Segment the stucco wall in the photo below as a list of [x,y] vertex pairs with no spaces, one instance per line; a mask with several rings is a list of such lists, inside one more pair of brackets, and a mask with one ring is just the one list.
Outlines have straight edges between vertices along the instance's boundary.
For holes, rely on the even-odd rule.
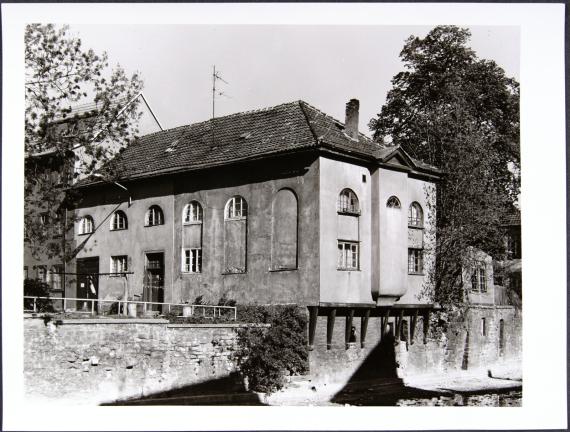
[[[77,235],[77,242],[87,241],[76,258],[99,257],[99,273],[107,273],[111,271],[111,256],[127,255],[129,259],[128,270],[135,273],[127,277],[130,295],[143,295],[144,273],[147,252],[163,252],[165,257],[164,287],[165,285],[165,302],[175,300],[171,291],[173,270],[170,258],[173,254],[173,237],[177,234],[173,231],[174,225],[172,209],[174,201],[171,181],[151,182],[129,186],[132,198],[132,204],[128,206],[128,199],[124,194],[120,195],[123,199],[117,199],[117,193],[107,190],[93,196],[85,203],[89,206],[79,208],[77,212],[79,218],[85,215],[93,216],[96,232],[87,240],[88,235]],[[101,276],[99,280],[99,299],[113,299],[123,294],[125,289],[125,278]],[[157,205],[162,209],[164,216],[164,225],[145,227],[145,214],[151,205]],[[111,231],[110,226],[112,212],[119,209],[125,212],[128,220],[128,229]],[[80,224],[76,223],[76,235]],[[119,186],[109,185],[110,188]]]
[[[371,283],[371,217],[371,180],[368,168],[345,162],[319,157],[319,171],[320,185],[319,194],[320,234],[319,246],[320,250],[320,302],[371,303],[372,299],[370,287]],[[354,235],[355,226],[358,232],[360,269],[353,271],[338,270],[338,240],[353,240],[345,237]],[[337,205],[339,194],[344,188],[348,188],[355,192],[359,200],[360,216],[347,216],[338,214]],[[365,175],[366,182],[362,182]]]
[[143,320],[109,323],[96,323],[102,320],[76,320],[57,325],[51,322],[46,325],[41,319],[24,319],[24,374],[26,395],[36,398],[47,398],[64,403],[89,404],[114,401],[119,399],[134,398],[183,387],[209,380],[224,377],[236,369],[232,355],[235,347],[236,325],[169,325],[162,320]]
[[[128,230],[110,232],[108,219],[88,241],[78,257],[100,257],[100,272],[109,272],[110,256],[129,255],[131,271],[135,273],[128,278],[132,293],[142,293],[146,252],[164,252],[165,276],[164,280],[165,302],[193,301],[199,296],[209,303],[216,302],[224,295],[241,303],[283,303],[316,304],[318,300],[318,222],[319,218],[317,193],[318,177],[318,165],[313,158],[291,158],[274,164],[269,162],[238,168],[226,168],[135,182],[127,185],[132,197],[132,204],[128,209],[125,201],[119,206],[128,216],[129,226]],[[275,271],[271,269],[272,205],[277,192],[284,188],[288,189],[296,195],[298,207],[298,268]],[[224,209],[228,199],[238,194],[248,202],[248,213],[246,227],[246,272],[242,274],[227,274],[226,270]],[[90,214],[95,220],[96,225],[121,202],[112,188],[117,186],[109,185],[104,189],[89,191],[83,205],[78,211],[79,215]],[[200,235],[202,247],[202,272],[193,274],[182,272],[182,248],[193,246]],[[202,234],[190,233],[197,227],[183,225],[183,208],[194,199],[203,207],[203,222],[197,230]],[[100,298],[115,297],[123,293],[123,281],[117,278],[101,278],[99,282]],[[165,224],[157,227],[144,227],[144,215],[149,205],[158,204],[164,212]],[[127,195],[121,195],[123,201]]]

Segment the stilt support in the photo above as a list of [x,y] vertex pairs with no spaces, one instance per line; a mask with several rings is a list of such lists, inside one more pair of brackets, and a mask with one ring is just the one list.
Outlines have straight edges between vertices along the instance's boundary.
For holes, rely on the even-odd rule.
[[417,323],[418,313],[418,309],[415,309],[414,314],[411,319],[410,328],[410,344],[413,344],[414,342],[415,330]]
[[365,341],[368,323],[369,318],[370,314],[370,309],[365,309],[364,314],[361,318],[361,322],[360,339],[361,348],[365,348]]
[[388,322],[390,314],[390,309],[387,309],[382,320],[382,322],[381,337],[383,338],[388,326]]
[[423,319],[424,323],[423,324],[423,343],[426,344],[427,342],[427,338],[429,327],[429,322],[430,314],[429,310],[424,314]]
[[314,341],[315,337],[316,327],[318,316],[318,306],[309,306],[309,350],[313,350],[314,348]]
[[332,308],[329,312],[327,319],[327,350],[330,350],[332,347],[332,340],[333,336],[334,326],[336,315],[336,309]]
[[395,332],[396,334],[395,336],[397,340],[401,340],[402,338],[403,318],[403,316],[404,312],[402,308],[399,312],[398,320],[397,320]]
[[348,309],[347,312],[345,326],[345,347],[347,350],[349,345],[350,339],[351,331],[354,314],[354,309]]

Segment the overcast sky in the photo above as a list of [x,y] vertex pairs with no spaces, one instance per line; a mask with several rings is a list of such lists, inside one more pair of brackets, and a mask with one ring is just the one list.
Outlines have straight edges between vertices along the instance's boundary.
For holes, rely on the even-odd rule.
[[[211,119],[212,101],[212,68],[214,64],[229,85],[221,83],[220,89],[231,97],[218,97],[216,104],[216,116],[271,106],[299,99],[304,100],[343,122],[345,103],[352,97],[360,100],[360,131],[368,133],[367,122],[379,112],[390,86],[390,79],[403,68],[398,55],[409,35],[424,36],[431,27],[391,26],[319,26],[141,25],[81,25],[73,24],[70,31],[82,39],[85,47],[93,48],[96,52],[107,51],[111,65],[119,63],[129,72],[139,71],[144,79],[144,93],[155,113],[165,128]],[[471,27],[472,35],[471,46],[481,58],[493,59],[511,76],[519,79],[519,27]]]

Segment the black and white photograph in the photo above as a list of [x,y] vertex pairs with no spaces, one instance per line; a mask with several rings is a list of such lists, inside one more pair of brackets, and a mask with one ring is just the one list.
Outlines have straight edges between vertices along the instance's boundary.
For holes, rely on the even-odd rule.
[[[522,111],[537,88],[531,68],[525,69],[533,45],[521,18],[469,22],[459,4],[454,19],[405,20],[406,4],[391,19],[342,20],[342,11],[358,12],[358,5],[290,5],[291,11],[307,11],[305,18],[275,19],[285,5],[179,5],[192,18],[168,21],[164,17],[176,15],[176,5],[129,5],[142,15],[124,16],[128,5],[85,4],[31,12],[14,5],[3,17],[5,88],[14,76],[12,91],[4,94],[4,123],[17,132],[10,144],[3,138],[3,233],[10,230],[10,250],[3,234],[3,274],[9,271],[10,313],[18,318],[8,331],[18,333],[10,378],[3,386],[16,384],[18,401],[44,412],[96,413],[112,405],[116,417],[144,405],[148,414],[165,407],[212,418],[238,406],[242,423],[182,423],[184,428],[311,429],[317,425],[271,422],[273,408],[331,410],[343,423],[323,423],[320,428],[405,428],[408,423],[381,423],[382,412],[415,414],[415,407],[435,407],[430,427],[461,426],[462,407],[494,408],[503,423],[523,428],[521,410],[532,408],[538,398],[555,399],[552,409],[566,409],[558,389],[549,396],[535,391],[537,380],[566,382],[565,365],[565,245],[564,98],[544,108],[554,137],[538,128],[540,143],[526,139],[538,126]],[[564,85],[563,52],[552,70],[551,84]],[[560,210],[552,220],[545,218],[545,204],[554,201]],[[563,7],[545,6],[546,17],[564,17]],[[158,428],[143,415],[130,428]],[[8,205],[6,189],[17,189],[18,201]],[[490,419],[475,419],[480,428],[498,428]],[[12,226],[8,229],[5,211],[17,207]],[[250,412],[267,420],[248,423],[243,417]],[[6,114],[12,92],[21,99]],[[7,328],[7,296],[3,302],[4,335]],[[13,54],[15,69],[7,73],[7,57]],[[6,174],[9,169],[19,169],[12,180]],[[551,274],[542,281],[537,269]],[[57,427],[53,418],[45,429]]]

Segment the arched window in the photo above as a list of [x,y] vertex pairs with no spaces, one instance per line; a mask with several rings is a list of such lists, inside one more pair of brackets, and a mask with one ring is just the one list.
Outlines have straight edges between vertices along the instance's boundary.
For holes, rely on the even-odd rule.
[[289,189],[282,189],[277,192],[274,198],[272,205],[271,269],[278,270],[293,269],[297,268],[297,229],[298,207],[297,198],[293,191]]
[[337,209],[339,213],[359,214],[360,212],[358,199],[355,193],[350,189],[343,189],[339,195],[337,205]]
[[111,219],[110,229],[113,230],[123,230],[128,228],[128,223],[126,214],[122,211],[120,210],[116,210],[118,211],[115,211]]
[[226,220],[247,218],[247,203],[243,197],[239,196],[233,196],[227,203],[225,209],[225,218]]
[[421,207],[417,202],[413,202],[409,207],[408,218],[408,226],[423,228],[423,211]]
[[389,208],[401,209],[401,205],[399,199],[395,196],[391,196],[387,201],[386,206]]
[[152,205],[148,210],[145,217],[145,226],[153,226],[160,225],[164,224],[164,218],[163,213],[160,207],[156,205]]
[[183,216],[183,223],[201,223],[203,220],[203,211],[202,207],[198,201],[192,201],[184,207]]
[[239,273],[246,273],[247,249],[247,203],[243,197],[239,196],[234,196],[227,201],[224,211],[224,253],[225,261],[223,274]]
[[94,228],[94,222],[92,217],[88,215],[83,217],[82,217],[79,222],[79,235],[89,234],[93,232]]

